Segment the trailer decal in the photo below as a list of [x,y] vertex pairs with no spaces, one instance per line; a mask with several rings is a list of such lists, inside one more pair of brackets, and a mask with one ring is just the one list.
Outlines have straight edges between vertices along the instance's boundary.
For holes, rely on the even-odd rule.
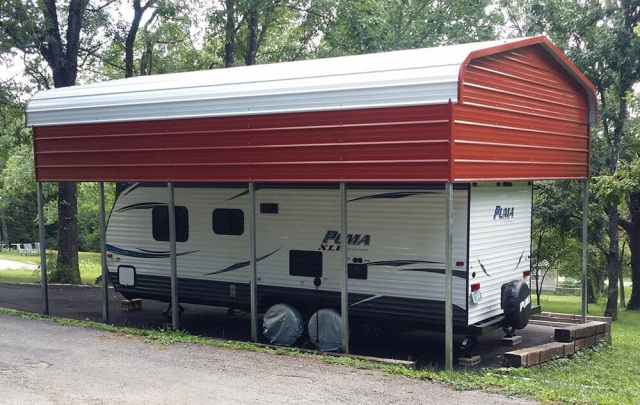
[[404,191],[400,192],[391,192],[371,195],[358,197],[348,201],[351,202],[368,199],[394,199],[403,198],[416,195],[427,194],[437,194],[442,192],[432,191]]
[[[321,243],[319,250],[339,250],[341,243],[341,235],[338,231],[332,230],[326,231],[326,233]],[[363,246],[368,247],[371,243],[371,237],[369,234],[365,234],[349,233],[347,236],[347,244],[355,247],[359,247]]]
[[[106,251],[114,253],[119,255],[138,258],[168,258],[170,255],[170,251],[156,251],[139,248],[135,251],[114,246],[114,245],[106,244]],[[198,252],[200,250],[194,250],[190,251],[181,252],[176,254],[178,256],[188,255],[189,254]]]
[[358,301],[349,305],[352,307],[363,303],[368,302],[375,299],[383,297],[385,295],[374,295],[369,297]]
[[[223,273],[243,268],[249,266],[251,260],[245,260],[247,261],[238,262],[231,265],[222,269],[214,271],[209,273],[205,273],[204,275],[214,275]],[[279,248],[263,256],[257,258],[257,262],[258,262],[271,256],[281,250],[281,248]]]
[[491,276],[487,271],[485,267],[479,259],[478,258],[478,262],[482,270],[486,276],[491,277]]
[[249,190],[247,189],[227,199],[226,201],[230,201],[248,194],[249,192]]
[[[398,271],[406,271],[425,272],[437,274],[443,274],[445,273],[445,269],[439,268],[410,268],[406,269],[401,269]],[[466,280],[467,272],[463,270],[454,270],[453,269],[452,274],[454,277],[458,277]]]
[[369,262],[368,265],[388,266],[397,267],[415,264],[424,263],[435,264],[439,264],[444,265],[444,263],[436,261],[424,260],[384,260],[382,261]]
[[131,210],[136,210],[151,209],[155,207],[162,206],[167,206],[167,204],[166,203],[156,202],[141,202],[143,203],[139,203],[128,205],[120,208],[115,212],[122,213],[120,212],[125,212]]

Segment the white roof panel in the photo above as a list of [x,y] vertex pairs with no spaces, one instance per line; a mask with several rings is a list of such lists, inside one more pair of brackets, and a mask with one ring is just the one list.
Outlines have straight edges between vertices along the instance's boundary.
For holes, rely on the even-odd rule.
[[43,91],[34,96],[27,106],[27,125],[34,126],[188,118],[230,116],[276,113],[437,104],[457,101],[458,78],[460,66],[471,52],[500,45],[515,40],[481,42],[449,46],[330,58],[170,74],[136,77]]

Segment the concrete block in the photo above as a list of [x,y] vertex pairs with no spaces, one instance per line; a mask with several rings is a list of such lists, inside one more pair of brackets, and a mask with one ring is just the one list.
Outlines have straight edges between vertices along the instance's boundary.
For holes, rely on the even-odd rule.
[[591,336],[589,337],[581,338],[575,340],[575,350],[576,352],[583,349],[593,346],[595,344],[596,340],[595,336]]
[[522,336],[519,336],[515,335],[517,336],[508,337],[504,337],[501,339],[501,343],[506,346],[516,346],[522,343]]
[[142,305],[143,301],[142,299],[134,299],[132,300],[122,300],[121,303],[121,309],[125,312],[129,312],[138,311],[142,309]]
[[481,362],[481,356],[477,355],[472,355],[474,356],[469,356],[461,357],[458,359],[458,363],[460,366],[467,367],[473,367],[480,364]]
[[564,343],[558,342],[552,342],[537,347],[540,349],[540,364],[551,360],[555,358],[564,356]]
[[563,345],[563,353],[565,357],[570,356],[572,356],[575,352],[575,342],[565,342],[567,343],[562,343]]
[[596,335],[599,329],[605,328],[605,323],[597,321],[591,321],[583,324],[576,324],[555,328],[555,340],[561,342],[566,342]]
[[505,366],[512,367],[529,367],[534,366],[540,363],[540,349],[537,347],[530,348],[522,349],[505,353],[503,358],[503,362]]

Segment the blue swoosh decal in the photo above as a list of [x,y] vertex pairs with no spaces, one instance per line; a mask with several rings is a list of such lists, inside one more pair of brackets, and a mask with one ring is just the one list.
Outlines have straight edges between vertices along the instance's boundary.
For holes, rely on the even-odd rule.
[[[129,257],[142,258],[166,258],[170,257],[170,251],[154,251],[142,249],[138,249],[137,251],[125,249],[112,245],[108,244],[106,246],[106,251],[116,254]],[[180,256],[187,255],[193,253],[198,252],[198,250],[194,250],[192,251],[188,251],[177,253],[176,256]]]

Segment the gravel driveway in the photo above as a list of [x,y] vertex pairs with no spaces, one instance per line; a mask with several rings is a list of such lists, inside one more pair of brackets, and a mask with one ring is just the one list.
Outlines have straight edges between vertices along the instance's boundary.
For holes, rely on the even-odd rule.
[[291,357],[190,345],[163,346],[146,343],[140,339],[101,332],[89,329],[66,327],[47,322],[0,316],[0,388],[2,403],[19,404],[142,404],[253,404],[290,403],[331,404],[344,403],[367,404],[394,403],[463,403],[504,404],[525,402],[479,392],[457,392],[443,385],[386,375],[382,373],[325,364],[315,359]]

